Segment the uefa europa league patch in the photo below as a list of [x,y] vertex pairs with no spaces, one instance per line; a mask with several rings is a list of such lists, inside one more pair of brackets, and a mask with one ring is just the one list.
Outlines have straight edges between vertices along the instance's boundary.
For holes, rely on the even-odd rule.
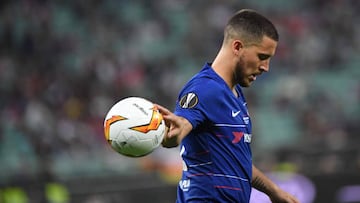
[[196,94],[191,92],[192,93],[188,93],[181,98],[179,104],[182,108],[191,108],[195,107],[198,103],[199,100],[197,95]]

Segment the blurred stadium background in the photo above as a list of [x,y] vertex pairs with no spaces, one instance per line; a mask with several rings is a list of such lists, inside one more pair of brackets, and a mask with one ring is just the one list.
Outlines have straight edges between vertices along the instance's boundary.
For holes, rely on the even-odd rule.
[[[212,60],[221,44],[223,27],[227,18],[235,11],[241,8],[253,8],[270,17],[279,29],[281,38],[276,57],[272,60],[271,71],[263,76],[246,92],[254,127],[253,151],[255,164],[264,171],[281,175],[276,177],[284,188],[290,188],[289,184],[304,189],[298,194],[309,197],[304,202],[328,203],[335,202],[360,202],[360,22],[360,0],[282,0],[262,1],[240,0],[156,0],[152,1],[144,0],[1,0],[0,6],[0,203],[127,203],[146,202],[163,203],[174,202],[177,182],[181,168],[177,149],[159,149],[149,156],[139,159],[126,158],[117,154],[106,145],[103,138],[103,119],[106,113],[115,102],[127,96],[141,96],[171,108],[182,85],[208,61]],[[292,178],[298,175],[306,179],[305,184]]]

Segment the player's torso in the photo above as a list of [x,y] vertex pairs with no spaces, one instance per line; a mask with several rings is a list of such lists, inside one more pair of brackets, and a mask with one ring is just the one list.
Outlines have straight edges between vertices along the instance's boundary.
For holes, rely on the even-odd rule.
[[[237,202],[242,200],[246,201],[250,193],[251,171],[252,166],[250,145],[251,139],[251,122],[248,113],[245,100],[242,95],[240,88],[236,88],[240,97],[236,97],[227,86],[218,81],[220,84],[215,83],[215,85],[225,86],[219,93],[218,88],[209,86],[212,82],[207,84],[208,91],[215,90],[214,98],[216,102],[209,101],[209,97],[205,99],[208,101],[201,101],[201,93],[197,93],[195,88],[192,90],[194,94],[200,94],[199,103],[197,107],[201,112],[205,112],[204,122],[200,124],[182,141],[180,153],[184,162],[184,168],[183,177],[179,185],[181,195],[185,198],[197,198],[204,199],[212,197],[228,202]],[[203,79],[196,81],[201,83]],[[205,91],[200,89],[199,91]]]

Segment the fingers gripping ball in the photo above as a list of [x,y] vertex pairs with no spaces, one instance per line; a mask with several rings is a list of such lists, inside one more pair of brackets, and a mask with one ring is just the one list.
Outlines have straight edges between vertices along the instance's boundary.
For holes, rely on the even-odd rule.
[[152,102],[140,97],[129,97],[121,100],[111,107],[104,120],[104,132],[105,138],[113,149],[120,154],[131,157],[139,157],[147,155],[159,147],[163,139],[165,131],[165,124],[161,114]]

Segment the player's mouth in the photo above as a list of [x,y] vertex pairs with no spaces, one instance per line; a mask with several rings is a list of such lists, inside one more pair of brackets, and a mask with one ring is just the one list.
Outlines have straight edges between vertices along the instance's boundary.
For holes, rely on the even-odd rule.
[[255,81],[257,77],[257,74],[252,74],[251,76],[250,74],[250,79],[251,81]]

